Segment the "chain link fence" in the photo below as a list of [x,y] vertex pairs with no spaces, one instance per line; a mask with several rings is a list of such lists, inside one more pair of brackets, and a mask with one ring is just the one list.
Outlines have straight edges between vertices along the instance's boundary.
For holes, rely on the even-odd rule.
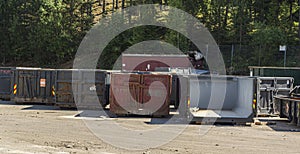
[[[227,72],[227,74],[244,75],[249,75],[249,71],[248,66],[267,66],[284,67],[284,62],[285,56],[284,51],[279,51],[279,46],[276,48],[271,48],[267,46],[260,46],[240,45],[219,45],[223,57]],[[300,46],[289,46],[288,44],[286,54],[286,67],[300,67]]]

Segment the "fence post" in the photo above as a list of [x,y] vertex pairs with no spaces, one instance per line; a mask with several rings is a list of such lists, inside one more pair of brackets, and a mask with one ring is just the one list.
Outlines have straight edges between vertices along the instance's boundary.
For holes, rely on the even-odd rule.
[[231,56],[231,68],[233,68],[233,63],[234,49],[234,45],[232,43]]

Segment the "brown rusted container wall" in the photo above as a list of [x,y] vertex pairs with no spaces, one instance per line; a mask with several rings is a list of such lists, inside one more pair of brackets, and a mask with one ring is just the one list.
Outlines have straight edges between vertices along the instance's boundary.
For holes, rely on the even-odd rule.
[[140,93],[140,89],[141,75],[137,74],[120,74],[116,73],[118,74],[112,74],[111,77],[110,98],[110,111],[113,113],[120,115],[130,114],[132,112],[137,109],[138,103],[142,102],[141,101],[139,93]]
[[[135,71],[155,71],[156,68],[163,67],[178,67],[185,68],[192,67],[191,63],[186,55],[156,55],[138,54],[123,54],[122,57],[122,71],[126,72]],[[149,64],[149,69],[148,67]]]
[[[141,115],[165,116],[169,115],[169,108],[170,86],[171,88],[170,81],[171,77],[168,75],[155,75],[149,74],[145,75],[139,74],[129,74],[120,73],[116,74],[112,74],[111,78],[110,107],[110,111],[115,114],[120,115],[134,114]],[[158,81],[155,83],[153,82]]]
[[142,88],[143,107],[142,110],[143,110],[145,114],[151,114],[155,116],[162,116],[169,115],[170,95],[171,82],[171,78],[170,75],[160,75],[146,74],[142,76],[143,85]]

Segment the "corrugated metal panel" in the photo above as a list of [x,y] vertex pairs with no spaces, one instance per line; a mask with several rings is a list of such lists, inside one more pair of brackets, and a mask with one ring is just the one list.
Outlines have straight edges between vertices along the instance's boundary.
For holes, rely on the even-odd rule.
[[0,99],[6,100],[10,100],[11,90],[11,80],[13,75],[13,71],[11,70],[14,68],[8,67],[0,67]]
[[141,94],[140,82],[141,84],[141,75],[137,74],[114,74],[114,72],[111,76],[110,100],[110,111],[115,114],[122,115],[130,114],[135,113],[137,109],[139,104],[142,102],[140,92]]
[[123,74],[112,74],[111,86],[110,103],[110,111],[115,114],[120,115],[134,114],[143,115],[164,116],[169,115],[169,101],[170,95],[171,79],[169,75],[140,74],[127,74],[121,73]]
[[51,69],[29,68],[17,68],[13,70],[13,78],[12,85],[13,91],[11,95],[12,95],[12,101],[16,102],[17,103],[45,103],[50,104],[54,103],[54,96],[52,92],[55,81],[55,71]]
[[72,71],[70,70],[57,70],[56,77],[56,105],[60,106],[63,105],[66,107],[75,107],[75,103],[73,95],[72,86]]
[[144,110],[145,115],[146,113],[159,116],[169,115],[170,96],[171,90],[171,79],[170,75],[160,75],[147,74],[143,75],[142,76],[142,80],[143,84],[142,89],[142,106],[138,109],[140,110]]

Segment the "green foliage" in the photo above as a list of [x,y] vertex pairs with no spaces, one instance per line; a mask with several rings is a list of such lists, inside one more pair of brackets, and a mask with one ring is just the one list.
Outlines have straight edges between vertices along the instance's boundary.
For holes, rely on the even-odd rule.
[[[103,15],[108,16],[112,11],[133,5],[146,4],[161,4],[176,7],[185,11],[198,18],[210,31],[219,45],[234,45],[234,58],[230,65],[231,71],[240,70],[245,72],[248,65],[282,65],[282,53],[278,53],[278,46],[282,44],[288,45],[288,51],[290,45],[300,45],[300,10],[300,1],[294,0],[231,0],[204,0],[200,1],[190,0],[120,0],[116,1],[104,0],[3,0],[0,3],[0,63],[3,65],[41,66],[54,67],[73,59],[77,49],[82,39],[86,33]],[[106,48],[99,66],[102,68],[110,68],[121,53],[133,45],[140,42],[148,40],[159,40],[167,42],[177,47],[183,51],[195,50],[193,45],[184,35],[165,28],[152,26],[141,26],[129,30],[112,40]],[[294,66],[298,65],[299,56],[293,56],[291,63],[286,63]],[[299,47],[295,47],[287,53],[293,55],[298,55]],[[178,26],[185,28],[185,23],[178,23]],[[180,16],[173,14],[173,18],[180,18]],[[138,9],[135,13],[135,15],[139,13]],[[231,59],[226,56],[225,59]],[[231,52],[228,48],[227,52]]]
[[65,61],[72,59],[82,38],[87,30],[92,26],[93,17],[88,6],[91,7],[90,2],[78,1],[70,0],[72,1],[44,0],[6,0],[0,2],[1,16],[6,17],[1,20],[1,42],[1,57],[7,61],[13,61],[14,65],[43,66],[54,66]]
[[272,65],[276,65],[274,66],[281,64],[281,61],[275,60],[276,59],[276,55],[279,51],[279,46],[281,45],[285,45],[287,42],[287,36],[285,32],[283,30],[276,26],[268,26],[262,23],[255,23],[255,28],[251,34],[250,32],[252,39],[252,45],[255,46],[255,53],[260,57],[257,59],[253,61],[258,61],[257,65],[267,65],[265,66]]

